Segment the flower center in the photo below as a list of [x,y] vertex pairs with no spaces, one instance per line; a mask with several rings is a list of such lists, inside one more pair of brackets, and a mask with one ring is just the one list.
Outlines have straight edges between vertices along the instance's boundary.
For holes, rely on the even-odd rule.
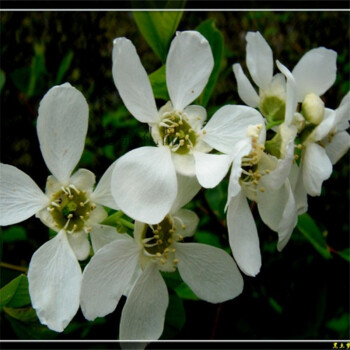
[[[177,229],[174,219],[167,215],[160,224],[154,225],[146,225],[141,236],[141,240],[144,248],[144,252],[146,256],[151,257],[156,261],[160,270],[170,272],[174,271],[179,260],[175,258],[176,249],[174,246],[175,242],[184,239],[181,235],[176,233]],[[185,229],[185,225],[182,224],[182,228]]]
[[171,111],[173,112],[166,112],[164,115],[162,120],[159,124],[159,129],[160,135],[164,145],[170,146],[171,151],[180,154],[186,154],[195,146],[196,142],[196,134],[188,122],[189,120],[187,116],[181,112]]
[[96,204],[90,203],[90,199],[86,196],[86,191],[79,191],[73,184],[66,187],[62,187],[60,191],[56,193],[52,196],[52,201],[47,209],[51,214],[57,228],[60,229],[64,229],[69,233],[80,231],[83,229],[87,232],[91,229],[84,224],[89,219],[91,211],[96,208]]
[[240,181],[241,186],[245,188],[247,196],[252,200],[256,200],[256,196],[258,188],[262,193],[266,189],[262,186],[258,187],[260,179],[265,175],[270,173],[270,169],[266,169],[262,170],[259,169],[259,163],[263,155],[265,149],[264,145],[260,144],[258,138],[261,128],[262,127],[258,125],[248,132],[249,136],[251,136],[252,144],[252,150],[249,155],[242,158],[242,172],[241,176]]

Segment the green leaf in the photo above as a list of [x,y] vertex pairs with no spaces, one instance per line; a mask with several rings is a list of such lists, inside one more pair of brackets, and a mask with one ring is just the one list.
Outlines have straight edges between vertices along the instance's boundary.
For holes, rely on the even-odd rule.
[[18,89],[28,97],[31,97],[35,95],[41,94],[45,82],[44,78],[46,73],[47,73],[45,65],[45,45],[36,43],[34,46],[34,55],[32,59],[30,67],[21,67],[12,72],[11,77],[14,83]]
[[183,299],[192,300],[199,300],[199,298],[197,297],[186,283],[182,282],[182,283],[178,285],[175,289],[176,294],[181,298]]
[[102,118],[102,126],[105,128],[109,127],[120,128],[132,128],[138,125],[138,121],[134,118],[130,118],[130,114],[129,112],[124,105],[122,105],[118,107],[116,111],[109,111],[104,114]]
[[201,243],[206,244],[220,248],[222,248],[219,237],[216,235],[210,232],[204,231],[197,231],[194,237],[197,242]]
[[31,322],[26,322],[20,321],[15,318],[6,315],[14,331],[19,339],[52,339],[57,337],[58,333],[52,331],[45,326],[41,324],[38,320]]
[[346,261],[350,262],[350,248],[349,248],[342,250],[338,252],[339,256],[346,260]]
[[80,158],[80,163],[82,167],[88,167],[92,165],[94,163],[95,155],[93,152],[88,149],[85,148],[82,155],[81,160]]
[[66,73],[70,67],[74,55],[73,51],[69,51],[64,57],[61,62],[60,66],[59,66],[56,78],[56,85],[62,84],[61,83]]
[[22,274],[3,287],[0,291],[0,310],[5,306],[14,308],[19,307],[25,306],[30,304],[30,298],[28,290],[28,281],[26,276]]
[[115,153],[115,149],[114,145],[108,144],[110,145],[105,145],[102,149],[104,156],[112,161],[116,159]]
[[214,188],[206,190],[205,193],[205,197],[211,209],[215,214],[216,216],[222,220],[224,220],[226,215],[225,214],[224,210],[226,203],[227,199],[227,195],[228,181],[224,179],[219,185]]
[[161,272],[162,275],[167,285],[168,289],[170,289],[175,290],[177,286],[179,286],[182,282],[182,280],[178,270],[173,271],[175,272]]
[[297,227],[299,230],[309,241],[314,247],[323,257],[327,259],[331,258],[331,252],[327,249],[327,245],[324,237],[314,221],[308,214],[299,215]]
[[21,92],[25,94],[26,94],[29,82],[30,76],[30,68],[28,67],[21,67],[13,71],[10,75],[12,80],[17,89]]
[[196,29],[198,31],[207,39],[211,47],[213,53],[214,59],[214,65],[213,70],[210,76],[207,84],[203,92],[200,97],[200,104],[205,107],[207,105],[210,98],[213,92],[223,63],[224,51],[224,42],[222,33],[216,28],[215,23],[215,19],[210,18],[199,25]]
[[327,322],[326,327],[335,331],[340,332],[349,330],[349,326],[350,314],[348,313],[344,313],[341,317],[332,319]]
[[134,19],[141,33],[151,48],[159,57],[163,63],[165,63],[170,42],[178,26],[182,16],[182,12],[174,11],[153,11],[149,12],[143,11],[138,12],[133,12]]
[[6,76],[3,70],[0,70],[0,94],[2,90],[6,81]]
[[45,45],[36,43],[34,46],[34,50],[35,54],[32,60],[30,71],[30,75],[29,84],[26,93],[28,97],[30,97],[39,94],[41,91],[43,83],[43,75],[46,74],[45,59]]
[[35,311],[32,307],[20,308],[4,307],[3,310],[5,312],[12,317],[20,321],[25,322],[33,322],[37,321],[37,316]]
[[274,298],[270,297],[268,300],[271,307],[279,314],[281,314],[283,310],[281,306]]
[[166,80],[165,65],[164,65],[149,75],[150,83],[151,81],[152,88],[155,98],[162,99],[167,101],[170,100],[168,93],[166,82]]
[[185,323],[186,319],[185,309],[182,301],[177,295],[169,294],[169,305],[166,312],[165,321],[165,329],[162,335],[162,339],[166,339],[173,338],[181,330]]
[[1,236],[2,240],[7,243],[11,242],[22,241],[27,239],[27,235],[26,230],[21,226],[17,225],[15,226],[11,226],[11,227],[7,229],[2,231]]

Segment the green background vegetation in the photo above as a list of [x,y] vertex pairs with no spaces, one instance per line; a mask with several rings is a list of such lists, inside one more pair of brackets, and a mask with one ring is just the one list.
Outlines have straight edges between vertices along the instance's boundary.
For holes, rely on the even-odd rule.
[[[124,36],[132,40],[149,75],[164,64],[169,40],[165,36],[175,30],[193,30],[198,27],[213,38],[212,46],[216,60],[217,85],[214,77],[211,83],[213,90],[207,90],[198,101],[207,106],[209,116],[223,104],[243,104],[238,97],[236,84],[231,65],[239,61],[245,69],[245,36],[248,31],[260,31],[272,48],[274,57],[292,69],[304,53],[313,48],[323,46],[338,52],[337,81],[324,97],[327,108],[336,108],[349,88],[349,12],[253,12],[194,12],[172,13],[168,20],[143,13],[119,12],[4,12],[0,12],[1,50],[0,88],[1,92],[1,162],[14,165],[28,174],[44,189],[48,171],[40,153],[36,130],[36,121],[39,102],[48,89],[54,85],[69,82],[83,93],[88,102],[90,110],[89,129],[84,153],[78,167],[85,167],[95,172],[98,180],[111,162],[135,147],[152,144],[147,125],[139,123],[126,110],[114,86],[111,70],[112,43],[114,38]],[[309,199],[309,216],[303,216],[287,247],[280,254],[276,249],[277,235],[266,227],[259,219],[255,208],[261,245],[263,265],[260,274],[255,278],[244,277],[245,283],[243,294],[237,298],[220,305],[214,305],[198,300],[176,274],[166,278],[171,297],[163,335],[164,339],[349,339],[349,157],[347,154],[335,167],[331,178],[324,183],[321,197]],[[29,304],[26,277],[17,277],[25,271],[35,250],[49,238],[49,231],[38,219],[32,218],[20,224],[3,228],[1,235],[1,287],[8,285],[1,292],[1,338],[6,339],[117,339],[121,305],[111,314],[92,322],[85,321],[80,311],[63,334],[58,334],[39,324]],[[190,205],[201,219],[195,239],[200,242],[207,243],[228,249],[227,233],[223,209],[226,201],[227,181],[214,189],[201,192]],[[153,87],[161,105],[166,94],[164,87],[164,75],[162,70],[152,75]]]

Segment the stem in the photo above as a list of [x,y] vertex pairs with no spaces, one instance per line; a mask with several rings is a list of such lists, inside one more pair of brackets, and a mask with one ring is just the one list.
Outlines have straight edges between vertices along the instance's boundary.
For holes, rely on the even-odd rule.
[[281,121],[273,121],[275,122],[271,122],[266,125],[266,130],[269,130],[275,126],[279,125],[283,122]]
[[102,224],[114,226],[120,219],[124,214],[122,211],[119,211],[115,213],[106,218],[102,223]]
[[28,268],[20,266],[7,263],[3,262],[0,262],[0,266],[6,268],[22,272],[27,273],[28,269]]
[[132,229],[133,231],[134,227],[134,224],[133,224],[130,222],[122,218],[121,217],[118,221],[118,222],[126,227]]

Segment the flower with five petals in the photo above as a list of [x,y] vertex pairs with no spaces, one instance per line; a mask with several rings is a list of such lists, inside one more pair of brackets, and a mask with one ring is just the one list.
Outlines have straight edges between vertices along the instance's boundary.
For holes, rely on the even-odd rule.
[[88,106],[83,94],[67,83],[51,88],[41,100],[37,125],[37,130],[41,151],[47,166],[53,175],[48,176],[45,195],[29,176],[14,166],[0,163],[0,225],[5,226],[23,221],[35,214],[45,225],[58,232],[56,236],[41,246],[33,255],[29,265],[28,278],[31,301],[40,321],[51,329],[60,332],[65,328],[78,310],[82,273],[78,260],[85,260],[90,252],[89,233],[95,251],[117,237],[115,228],[99,224],[108,216],[102,205],[117,209],[109,190],[112,167],[107,170],[94,191],[95,175],[86,169],[80,169],[71,175],[83,152],[88,124]]

